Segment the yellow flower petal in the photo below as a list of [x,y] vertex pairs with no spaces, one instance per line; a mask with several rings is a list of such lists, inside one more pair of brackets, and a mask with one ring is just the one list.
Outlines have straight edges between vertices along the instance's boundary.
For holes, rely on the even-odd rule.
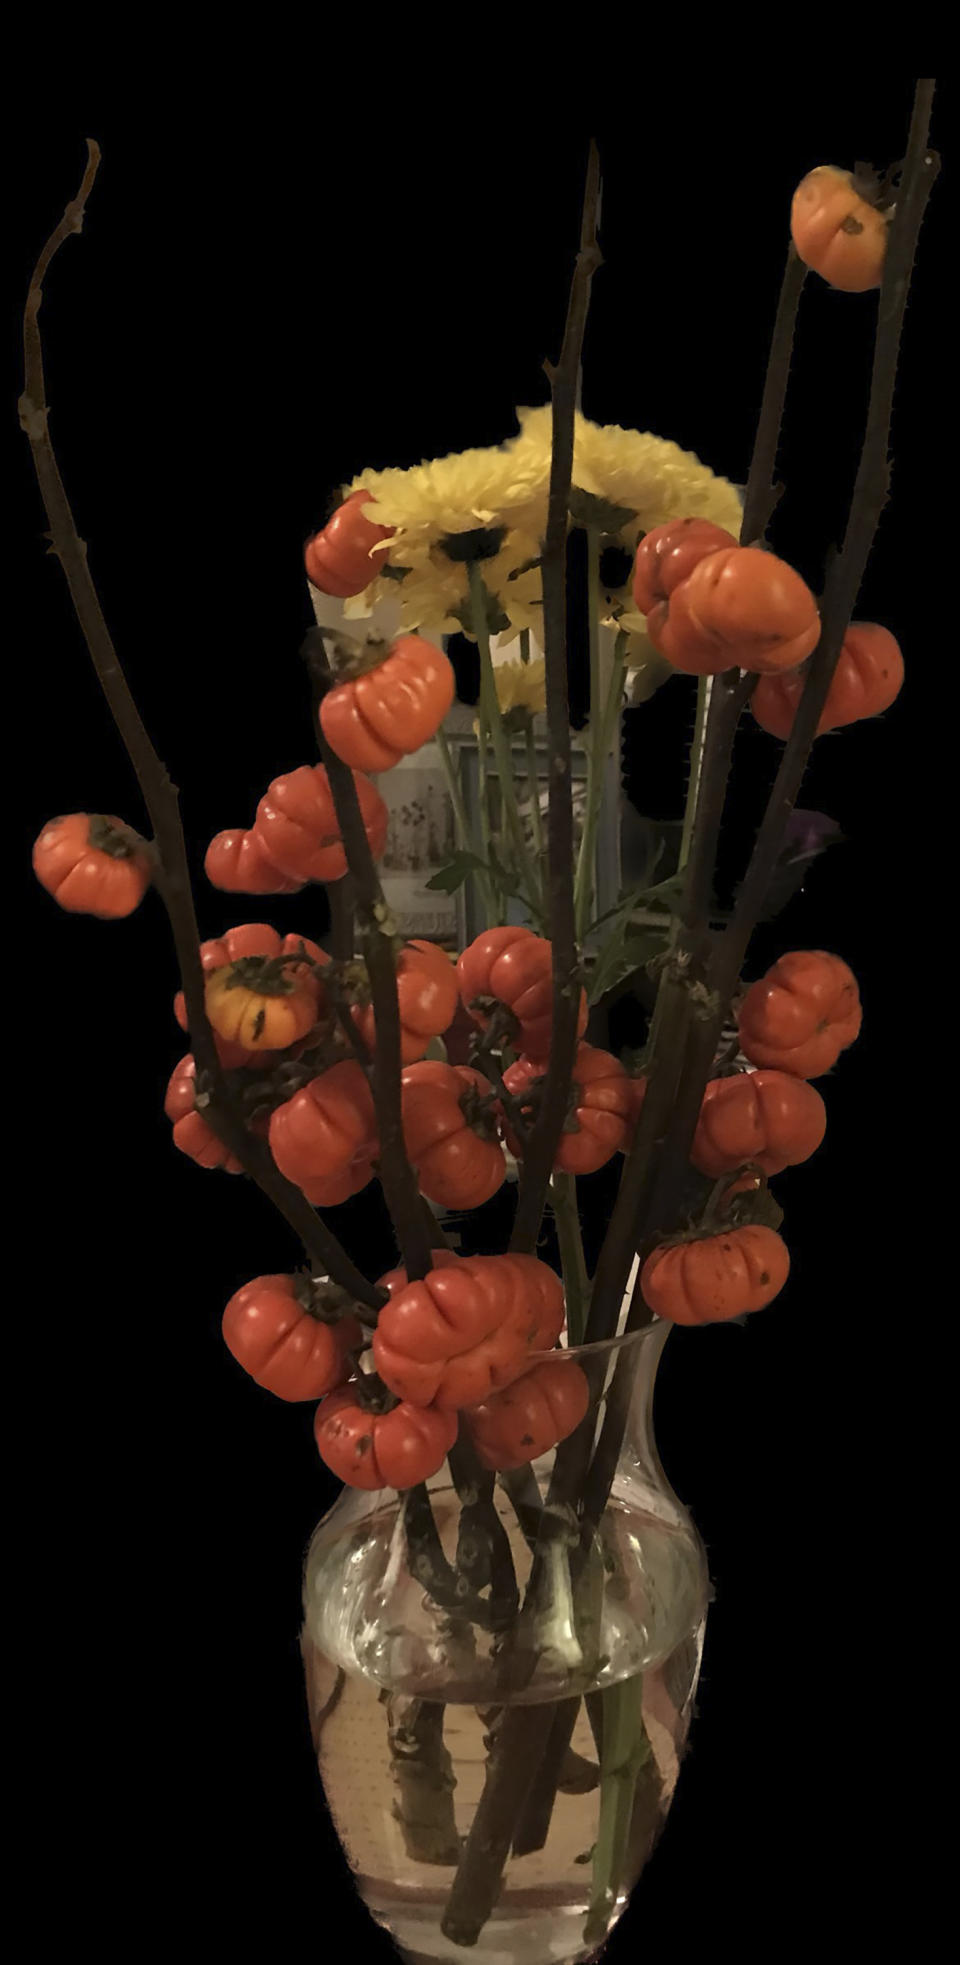
[[[448,559],[441,546],[444,537],[478,528],[504,531],[497,554],[482,563],[483,581],[509,623],[502,640],[509,644],[522,629],[542,638],[542,578],[538,562],[546,523],[552,431],[552,411],[546,407],[518,410],[519,435],[499,447],[471,450],[430,461],[409,469],[363,470],[345,490],[345,495],[363,488],[371,494],[363,512],[375,522],[395,528],[383,555],[390,565],[407,570],[401,583],[378,574],[365,591],[344,604],[347,617],[362,618],[386,597],[399,598],[404,628],[428,627],[451,634],[459,629],[468,591],[467,568]],[[616,536],[631,553],[640,534],[670,518],[691,515],[707,517],[739,536],[742,506],[735,487],[670,440],[618,427],[596,425],[576,415],[573,481],[577,487],[637,515]],[[625,589],[619,626],[642,634],[643,618],[633,612]]]
[[494,677],[499,707],[503,715],[516,708],[522,708],[532,715],[543,711],[546,705],[545,662],[543,656],[526,663],[516,660],[497,663],[494,668]]

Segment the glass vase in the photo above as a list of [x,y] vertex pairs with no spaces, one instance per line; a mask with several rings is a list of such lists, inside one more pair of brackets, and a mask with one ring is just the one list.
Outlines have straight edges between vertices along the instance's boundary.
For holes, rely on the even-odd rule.
[[613,1926],[654,1847],[673,1795],[691,1719],[710,1590],[703,1544],[659,1465],[652,1425],[653,1384],[669,1326],[658,1323],[613,1342],[549,1355],[587,1373],[588,1413],[571,1439],[518,1470],[489,1474],[458,1448],[427,1486],[402,1495],[346,1489],[315,1531],[306,1558],[302,1644],[313,1738],[329,1807],[363,1901],[409,1961],[475,1959],[478,1965],[543,1965],[591,1958]]

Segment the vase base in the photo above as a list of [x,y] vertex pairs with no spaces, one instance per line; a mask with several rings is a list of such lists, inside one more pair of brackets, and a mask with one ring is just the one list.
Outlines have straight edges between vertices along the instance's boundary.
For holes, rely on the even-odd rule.
[[[365,1894],[366,1904],[378,1923],[388,1930],[406,1965],[463,1965],[469,1960],[475,1965],[585,1965],[597,1956],[599,1944],[584,1945],[583,1935],[587,1903],[545,1906],[538,1909],[527,1906],[492,1914],[475,1946],[461,1947],[442,1937],[434,1915],[419,1919],[414,1909],[398,1916],[396,1906],[382,1907]],[[610,1918],[611,1929],[617,1918]]]

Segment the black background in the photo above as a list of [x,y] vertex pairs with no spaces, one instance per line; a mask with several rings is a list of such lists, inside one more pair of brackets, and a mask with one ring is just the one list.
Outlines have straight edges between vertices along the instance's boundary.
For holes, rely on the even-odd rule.
[[[16,529],[25,618],[14,656],[28,784],[10,827],[32,954],[28,1042],[6,1038],[28,1075],[21,1095],[32,1286],[9,1317],[23,1350],[7,1399],[22,1421],[12,1539],[22,1567],[15,1652],[28,1744],[17,1789],[27,1843],[56,1851],[58,1891],[30,1901],[47,1938],[95,1931],[108,1951],[153,1934],[215,1942],[263,1928],[277,1958],[322,1945],[335,1916],[366,1958],[391,1955],[351,1893],[312,1765],[297,1649],[301,1558],[310,1531],[337,1491],[315,1458],[310,1410],[281,1406],[241,1375],[218,1334],[223,1303],[249,1275],[292,1266],[288,1232],[241,1182],[201,1172],[173,1151],[160,1103],[180,1046],[171,1015],[174,959],[158,905],[117,926],[64,917],[29,881],[29,845],[49,814],[87,808],[143,820],[139,797],[75,628],[22,443]],[[316,112],[266,119],[225,87],[209,102],[40,105],[23,141],[5,356],[8,427],[19,380],[17,308],[37,249],[79,181],[86,133],[105,151],[82,240],[68,243],[47,282],[43,319],[54,442],[110,626],[149,728],[181,789],[206,935],[244,917],[198,873],[210,834],[248,819],[268,778],[313,755],[297,645],[309,618],[300,551],[335,486],[365,464],[407,463],[512,434],[514,405],[545,400],[542,359],[557,353],[586,153],[577,121],[483,109],[478,136],[454,109],[407,111],[401,129],[329,117],[330,81],[317,74]],[[833,816],[846,836],[751,955],[751,972],[791,945],[836,949],[861,978],[864,1035],[827,1082],[829,1137],[814,1161],[778,1182],[794,1269],[781,1299],[747,1326],[675,1333],[662,1364],[656,1420],[665,1467],[704,1535],[716,1589],[691,1750],[661,1848],[608,1953],[612,1965],[657,1944],[688,1958],[731,1938],[748,1958],[829,1927],[840,1943],[875,1928],[894,1872],[915,1876],[916,1749],[935,1721],[941,1667],[923,1662],[941,1587],[923,1540],[924,1484],[904,1446],[936,1378],[937,1324],[921,1362],[912,1206],[924,1173],[915,994],[929,939],[911,880],[933,793],[930,675],[936,609],[925,560],[939,429],[940,308],[946,239],[941,180],[924,230],[896,401],[893,487],[858,611],[899,634],[908,680],[887,717],[820,742],[801,802]],[[590,417],[670,435],[738,482],[745,477],[795,182],[816,162],[890,161],[903,150],[912,82],[882,72],[867,83],[689,95],[646,83],[630,116],[622,74],[596,122],[604,166],[603,249],[586,346],[583,408]],[[842,522],[865,400],[875,298],[837,296],[812,279],[804,304],[774,541],[815,584]],[[630,783],[646,811],[679,817],[691,697],[675,683],[629,739]],[[772,778],[779,746],[751,727],[738,748],[733,857]],[[264,908],[281,927],[321,925],[309,892]],[[388,1255],[352,1205],[342,1233],[370,1264]]]

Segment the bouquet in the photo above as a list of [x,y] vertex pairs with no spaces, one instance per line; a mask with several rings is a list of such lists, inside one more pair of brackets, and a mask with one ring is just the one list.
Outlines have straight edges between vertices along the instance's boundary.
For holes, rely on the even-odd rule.
[[[183,985],[171,1009],[189,1047],[173,1069],[164,1103],[175,1147],[201,1165],[251,1179],[290,1225],[298,1264],[248,1281],[225,1305],[222,1333],[233,1356],[274,1397],[314,1403],[316,1448],[345,1490],[316,1532],[306,1562],[303,1647],[313,1737],[331,1808],[366,1902],[406,1952],[439,1959],[588,1957],[606,1937],[654,1846],[674,1790],[692,1712],[710,1584],[701,1540],[660,1468],[650,1420],[654,1373],[670,1327],[744,1319],[773,1301],[788,1277],[788,1243],[770,1181],[816,1152],[828,1124],[823,1082],[861,1028],[858,983],[839,952],[788,948],[763,975],[749,974],[750,938],[791,866],[824,843],[815,816],[794,809],[816,737],[890,708],[904,676],[900,647],[887,627],[851,618],[885,498],[892,398],[910,271],[937,160],[927,147],[932,84],[919,82],[904,160],[882,180],[823,166],[793,194],[786,263],[747,485],[741,491],[664,437],[591,424],[579,410],[581,346],[599,250],[599,156],[591,146],[578,255],[549,405],[518,410],[518,431],[500,444],[403,469],[360,470],[304,550],[318,621],[300,650],[311,698],[311,754],[263,788],[244,825],[219,832],[205,851],[207,881],[232,896],[296,896],[303,926],[286,934],[256,919],[202,940],[175,790],[145,731],[108,633],[49,440],[39,324],[42,281],[55,251],[81,224],[99,153],[41,256],[27,298],[22,409],[51,533],[95,667],[143,792],[149,831],[113,815],[79,813],[50,820],[33,848],[36,876],[64,910],[118,919],[155,892],[170,921]],[[842,541],[819,594],[766,543],[797,314],[810,273],[844,292],[880,291],[863,446]],[[605,777],[624,702],[641,705],[666,685],[697,694],[681,837],[613,907],[601,906],[595,866]],[[413,755],[443,778],[455,839],[427,884],[440,894],[467,888],[480,930],[457,949],[402,932],[385,870],[388,774]],[[735,736],[748,716],[780,746],[776,780],[730,910],[717,908],[713,881]],[[568,676],[568,567],[572,540],[585,555],[589,706],[585,792],[575,824]],[[342,1246],[335,1211],[377,1182],[396,1233],[396,1264],[374,1277]],[[466,635],[480,664],[475,727],[478,799],[468,812],[450,738],[457,686],[448,638]],[[642,1050],[621,1056],[598,1040],[611,991],[635,988],[650,1010]],[[596,1263],[585,1260],[580,1181],[620,1158],[619,1183]],[[515,1186],[507,1246],[490,1246],[488,1201]],[[329,896],[329,945],[310,938],[317,883]]]

